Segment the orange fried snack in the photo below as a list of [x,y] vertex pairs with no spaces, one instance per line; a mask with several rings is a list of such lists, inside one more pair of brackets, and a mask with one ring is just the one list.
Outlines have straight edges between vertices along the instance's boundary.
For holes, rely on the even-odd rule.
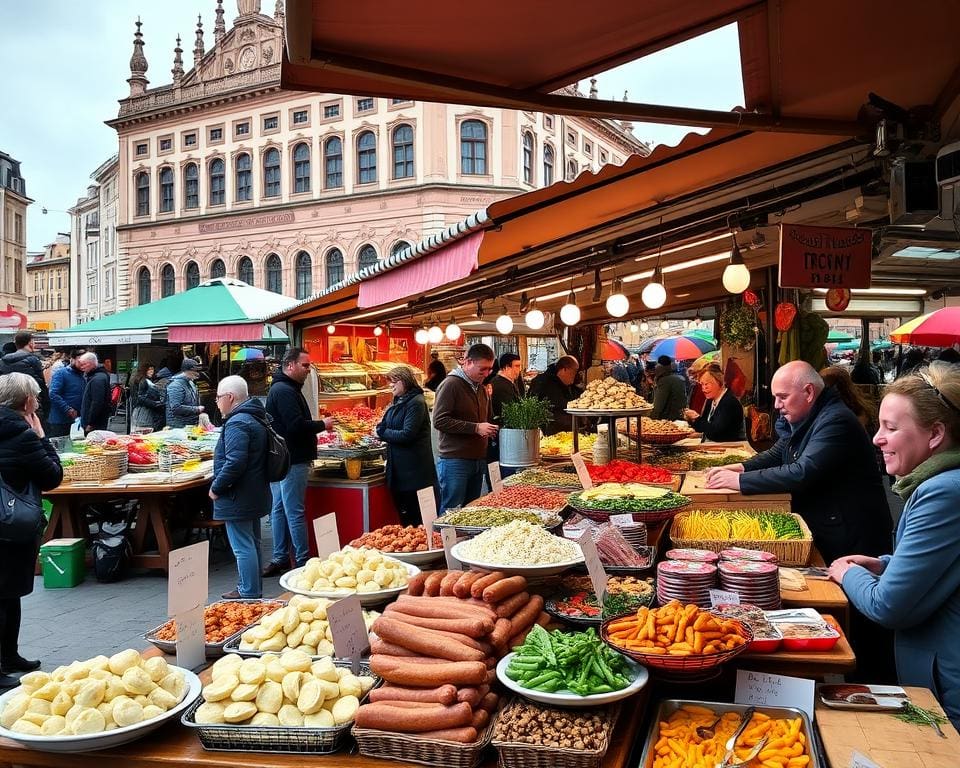
[[747,641],[738,622],[721,618],[692,604],[684,606],[678,601],[672,601],[657,609],[641,607],[634,616],[623,617],[607,626],[608,640],[615,646],[631,651],[649,654],[677,656],[710,655],[733,649]]

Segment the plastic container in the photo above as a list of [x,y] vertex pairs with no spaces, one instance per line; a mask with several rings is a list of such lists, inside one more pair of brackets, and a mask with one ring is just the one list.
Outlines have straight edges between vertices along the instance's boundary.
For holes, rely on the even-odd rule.
[[839,640],[840,636],[838,632],[829,626],[815,636],[801,637],[789,637],[789,625],[777,626],[783,634],[782,648],[787,651],[825,652],[833,649]]
[[40,559],[45,589],[73,588],[83,582],[86,574],[85,557],[85,539],[81,538],[52,539],[40,547]]

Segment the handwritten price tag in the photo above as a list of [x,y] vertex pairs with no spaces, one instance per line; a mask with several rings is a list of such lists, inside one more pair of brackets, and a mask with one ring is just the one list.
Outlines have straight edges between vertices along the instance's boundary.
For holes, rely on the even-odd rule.
[[173,617],[183,614],[194,608],[205,605],[208,592],[209,541],[202,541],[195,544],[170,551],[168,559],[168,616]]
[[324,559],[341,549],[338,531],[336,516],[334,513],[329,513],[318,518],[314,519],[313,523],[317,550],[319,558]]
[[738,704],[793,707],[803,710],[812,720],[814,716],[815,681],[811,680],[738,669],[734,701]]
[[[433,523],[437,517],[437,513],[436,498],[432,487],[417,490],[417,495],[423,524],[427,534],[429,543],[433,528]],[[427,548],[432,548],[432,545]]]
[[593,488],[593,482],[591,478],[584,459],[580,452],[573,454],[571,458],[579,480],[584,489],[588,489]]
[[578,541],[582,551],[594,591],[598,598],[598,602],[602,605],[605,597],[607,581],[607,575],[601,562],[591,530],[587,530],[581,536]]
[[327,607],[327,619],[329,623],[336,657],[350,659],[354,674],[358,674],[361,657],[370,649],[369,636],[364,622],[360,600],[356,595],[338,600]]
[[176,624],[177,638],[175,642],[177,665],[184,668],[193,669],[205,664],[205,640],[204,605],[201,604],[174,616]]
[[739,593],[716,589],[709,589],[709,595],[712,608],[723,604],[740,605],[740,597]]
[[447,527],[442,530],[441,535],[443,542],[447,567],[450,570],[462,570],[462,564],[456,559],[452,553],[452,548],[457,542],[457,534],[455,529],[451,527]]
[[502,480],[499,462],[490,462],[488,465],[488,469],[492,492],[500,492],[503,488],[503,482]]
[[633,526],[634,522],[633,515],[629,512],[624,514],[618,514],[610,515],[609,520],[610,524],[618,527]]

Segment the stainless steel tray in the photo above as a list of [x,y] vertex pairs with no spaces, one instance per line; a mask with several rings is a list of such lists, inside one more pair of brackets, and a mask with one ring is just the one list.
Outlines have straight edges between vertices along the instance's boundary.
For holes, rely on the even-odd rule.
[[[660,702],[657,712],[652,719],[638,768],[652,768],[655,757],[654,747],[657,742],[660,722],[667,719],[683,705],[694,705],[712,709],[718,716],[727,712],[744,712],[750,705],[745,705],[693,700],[666,699]],[[818,740],[808,716],[801,710],[793,708],[768,706],[755,706],[756,711],[774,718],[802,718],[801,731],[804,735],[810,760],[807,768],[828,768],[822,760]]]
[[[205,653],[207,658],[216,658],[226,654],[225,647],[232,639],[237,638],[245,631],[260,621],[258,620],[247,625],[233,635],[218,643],[205,643]],[[156,635],[168,622],[164,623],[143,634],[143,638],[165,653],[172,655],[176,653],[175,641],[157,639]],[[229,600],[218,600],[208,605],[212,606],[225,603],[278,603],[278,608],[286,605],[286,601],[273,598],[269,599],[261,598],[256,599],[246,598],[240,598]]]

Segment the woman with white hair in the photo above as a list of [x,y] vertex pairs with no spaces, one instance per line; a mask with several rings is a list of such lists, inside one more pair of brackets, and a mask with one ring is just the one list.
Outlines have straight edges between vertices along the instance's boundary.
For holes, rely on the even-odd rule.
[[[39,497],[41,492],[57,487],[62,480],[62,468],[57,453],[45,435],[37,413],[40,389],[36,381],[27,374],[16,372],[0,376],[0,475],[5,486],[20,494],[31,493]],[[21,619],[21,598],[33,591],[34,571],[39,549],[41,530],[34,536],[25,540],[0,540],[0,669],[0,688],[16,687],[20,682],[11,673],[32,671],[40,667],[40,661],[26,660],[19,654],[18,641]]]

